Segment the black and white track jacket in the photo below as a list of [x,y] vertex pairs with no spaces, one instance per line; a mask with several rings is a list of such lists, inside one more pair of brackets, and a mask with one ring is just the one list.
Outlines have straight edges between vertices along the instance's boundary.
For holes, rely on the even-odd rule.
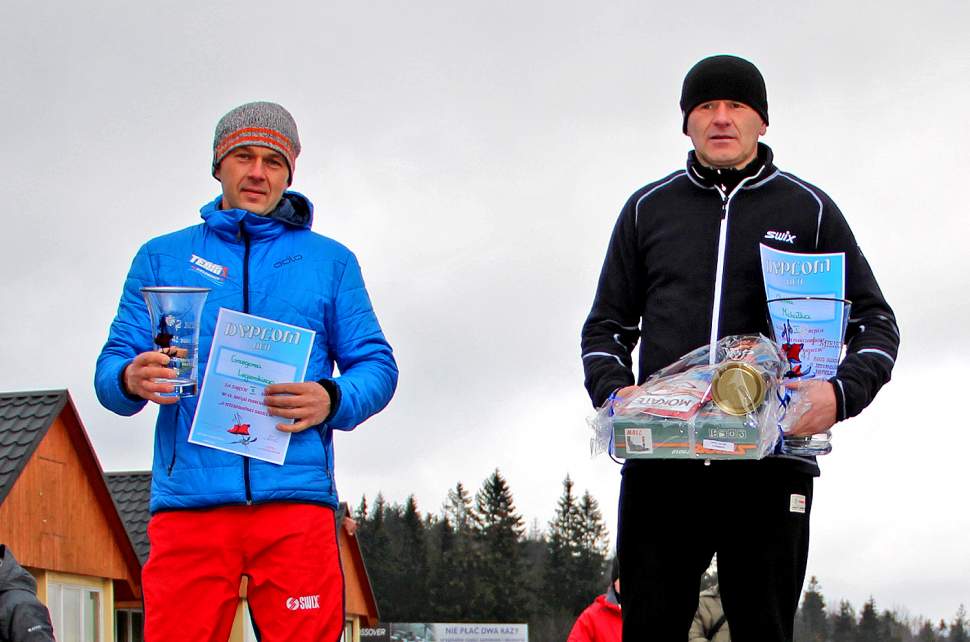
[[771,149],[760,143],[756,171],[752,171],[728,194],[704,178],[692,151],[686,168],[640,189],[626,202],[613,231],[592,308],[582,330],[582,352],[587,390],[595,407],[600,407],[614,390],[634,383],[631,352],[640,341],[638,383],[691,350],[727,335],[769,332],[759,244],[796,253],[845,253],[846,297],[852,304],[846,337],[847,355],[832,380],[836,393],[838,421],[860,413],[889,379],[898,351],[899,335],[895,319],[846,221],[834,202],[820,189],[774,166]]

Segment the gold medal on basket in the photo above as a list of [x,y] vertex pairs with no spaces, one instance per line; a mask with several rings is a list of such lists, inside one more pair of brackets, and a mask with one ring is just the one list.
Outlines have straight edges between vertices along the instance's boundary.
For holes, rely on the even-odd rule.
[[738,361],[731,361],[720,366],[714,376],[711,385],[712,398],[719,409],[728,414],[736,416],[742,416],[755,411],[763,402],[766,390],[764,378],[758,369],[747,363]]

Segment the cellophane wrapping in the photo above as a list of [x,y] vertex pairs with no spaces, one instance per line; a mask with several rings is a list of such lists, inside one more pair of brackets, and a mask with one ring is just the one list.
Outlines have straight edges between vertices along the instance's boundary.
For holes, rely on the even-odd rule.
[[[605,452],[622,459],[640,458],[745,460],[760,459],[774,451],[782,433],[794,418],[785,404],[784,376],[788,365],[778,345],[762,335],[733,335],[717,341],[713,360],[709,344],[699,347],[652,375],[633,392],[619,397],[615,394],[588,420],[595,433],[591,440],[591,451],[594,456]],[[732,386],[728,378],[740,373],[747,378],[748,385]]]

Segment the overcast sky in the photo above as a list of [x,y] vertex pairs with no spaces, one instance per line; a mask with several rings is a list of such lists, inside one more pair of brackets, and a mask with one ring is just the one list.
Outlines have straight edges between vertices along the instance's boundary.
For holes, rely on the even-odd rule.
[[779,166],[821,186],[840,204],[899,318],[903,342],[893,381],[863,415],[835,428],[834,453],[824,459],[816,490],[809,574],[817,575],[831,604],[845,597],[858,607],[872,595],[880,608],[905,607],[910,614],[949,619],[970,596],[966,391],[970,316],[967,269],[970,73],[970,2],[665,3],[485,2],[69,2],[5,1],[0,32],[0,198],[2,217],[0,344],[5,356],[0,391],[69,388],[105,470],[149,468],[154,408],[126,420],[99,407],[91,386],[94,364],[115,311],[124,276],[139,245],[152,236],[197,223],[199,207],[220,192],[209,171],[213,125],[230,107],[253,100],[279,101],[295,115],[303,144],[293,187],[315,201],[314,229],[353,248],[402,373],[397,395],[385,412],[335,440],[341,497],[353,504],[380,491],[395,502],[414,492],[422,511],[436,512],[457,480],[475,490],[496,466],[503,472],[527,521],[549,522],[566,473],[599,500],[613,536],[620,469],[605,457],[591,459],[578,343],[612,225],[630,192],[682,166],[690,141],[681,134],[677,102],[684,73],[700,58],[715,53],[737,53],[757,63],[767,80],[771,126],[766,137]]

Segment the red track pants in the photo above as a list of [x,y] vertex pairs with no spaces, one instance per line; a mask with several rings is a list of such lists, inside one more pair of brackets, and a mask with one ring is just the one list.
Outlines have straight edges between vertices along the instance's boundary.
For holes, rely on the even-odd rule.
[[229,637],[239,598],[240,577],[248,575],[248,601],[263,642],[338,641],[344,626],[344,580],[339,556],[334,510],[325,507],[302,504],[277,503],[254,506],[229,506],[210,509],[163,512],[153,516],[147,528],[152,550],[142,573],[145,608],[145,642],[225,642]]

